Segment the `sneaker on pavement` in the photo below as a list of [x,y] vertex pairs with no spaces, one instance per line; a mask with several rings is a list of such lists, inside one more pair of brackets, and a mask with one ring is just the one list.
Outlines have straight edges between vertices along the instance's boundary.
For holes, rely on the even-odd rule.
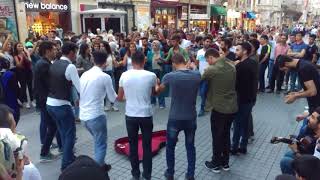
[[32,105],[35,109],[37,105],[35,101],[32,101],[31,105]]
[[205,163],[205,167],[215,173],[220,173],[221,171],[220,166],[215,165],[213,162],[207,161]]
[[204,110],[200,110],[199,114],[198,112],[198,117],[201,117],[205,115],[205,114]]
[[75,121],[76,124],[81,124],[81,120],[78,118],[76,118]]
[[167,172],[167,170],[164,175],[166,180],[174,180],[174,176],[173,175],[169,175]]
[[231,155],[238,155],[239,151],[239,149],[231,149],[230,152]]
[[111,110],[115,112],[118,112],[120,110],[115,106],[111,106]]
[[43,163],[55,161],[58,157],[59,156],[54,155],[50,152],[51,153],[47,153],[49,154],[45,156],[40,156],[40,163]]
[[267,92],[265,93],[273,93],[275,91],[271,89],[269,89],[265,91]]
[[110,111],[112,109],[108,106],[107,107],[106,105],[104,110],[106,111]]
[[165,109],[165,106],[162,105],[158,107],[161,109]]
[[31,107],[29,103],[24,103],[24,107],[28,109],[32,108]]
[[55,149],[59,148],[57,144],[53,143],[52,144],[50,147],[50,149]]
[[230,167],[229,164],[227,164],[223,166],[223,170],[226,171],[230,171]]
[[110,171],[112,167],[111,166],[110,164],[104,164],[102,167],[103,171],[108,172]]
[[239,151],[239,153],[243,154],[247,154],[247,149],[245,148],[240,148]]

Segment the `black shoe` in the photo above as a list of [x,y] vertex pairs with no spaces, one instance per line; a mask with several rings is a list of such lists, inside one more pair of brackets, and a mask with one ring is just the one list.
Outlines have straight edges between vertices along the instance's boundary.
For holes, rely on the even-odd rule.
[[247,154],[247,149],[245,148],[241,148],[237,151],[239,151],[239,153],[243,154]]
[[266,91],[264,89],[260,89],[259,92],[264,93]]
[[221,172],[220,168],[221,167],[216,165],[212,162],[208,161],[205,162],[205,167],[215,173],[220,173]]
[[239,149],[231,149],[230,152],[231,155],[238,155],[239,153]]
[[226,171],[230,171],[230,167],[229,164],[227,164],[223,166],[223,170]]
[[111,170],[112,166],[109,164],[104,164],[102,167],[102,168],[105,172],[109,172]]
[[275,91],[271,89],[269,89],[265,92],[268,93],[273,93]]
[[167,170],[164,175],[166,180],[174,180],[174,176],[173,175],[169,175],[167,172]]
[[187,176],[186,174],[185,180],[195,180],[194,176]]

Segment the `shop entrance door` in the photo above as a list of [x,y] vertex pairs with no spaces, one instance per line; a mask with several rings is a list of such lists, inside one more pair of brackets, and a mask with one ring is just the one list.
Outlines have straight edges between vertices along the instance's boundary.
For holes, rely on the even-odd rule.
[[108,30],[112,29],[114,33],[121,33],[121,23],[120,18],[105,18],[105,27],[106,31],[110,31]]
[[99,28],[101,29],[101,19],[99,18],[85,18],[85,32],[88,32],[88,29],[91,29],[92,33],[97,34],[96,29]]

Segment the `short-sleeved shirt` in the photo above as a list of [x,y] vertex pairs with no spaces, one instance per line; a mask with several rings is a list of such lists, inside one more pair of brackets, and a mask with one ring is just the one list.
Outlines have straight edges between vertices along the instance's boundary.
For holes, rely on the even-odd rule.
[[123,88],[126,100],[126,110],[125,114],[128,116],[133,117],[151,117],[153,114],[151,102],[152,89],[155,87],[157,78],[155,74],[151,72],[144,70],[140,70],[132,69],[123,73],[120,78],[119,83],[119,87]]
[[293,52],[298,53],[302,52],[302,50],[306,50],[307,49],[307,45],[303,42],[299,43],[296,43],[296,42],[292,44],[290,48]]
[[[185,61],[189,61],[189,56],[188,52],[184,49],[180,47],[179,48],[179,52],[185,59]],[[174,52],[174,47],[170,48],[170,49],[168,53],[168,57],[167,55],[166,61],[170,61],[172,57],[175,53]]]
[[307,46],[305,55],[304,60],[310,61],[311,62],[313,58],[313,55],[318,53],[318,48],[314,43],[313,45],[309,46],[311,45]]
[[314,83],[317,90],[317,95],[316,95],[312,97],[307,97],[307,99],[308,105],[310,109],[314,109],[319,106],[320,106],[320,78],[317,69],[314,64],[313,64],[310,62],[302,60],[300,60],[297,65],[297,70],[299,77],[300,82],[303,87],[304,90],[308,90],[307,89],[303,83],[312,80],[313,80]]
[[261,62],[268,52],[268,54],[269,54],[266,61],[262,62],[265,64],[268,64],[270,57],[271,50],[271,46],[268,44],[261,47],[261,52],[259,58],[259,62]]
[[199,71],[187,70],[178,70],[167,74],[163,77],[162,82],[165,86],[169,86],[172,98],[171,101],[171,106],[169,116],[169,120],[196,120],[197,113],[196,112],[196,103],[198,88],[200,84],[201,78]]
[[201,74],[203,74],[205,69],[209,66],[209,65],[206,60],[205,55],[205,51],[206,53],[205,49],[202,49],[198,51],[197,54],[196,58],[199,62],[199,70]]

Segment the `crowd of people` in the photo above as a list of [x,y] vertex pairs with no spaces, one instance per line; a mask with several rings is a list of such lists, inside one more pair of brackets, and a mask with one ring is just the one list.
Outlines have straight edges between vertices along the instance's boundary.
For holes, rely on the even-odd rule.
[[[151,28],[143,32],[133,32],[127,35],[105,31],[98,34],[84,33],[78,36],[73,33],[65,33],[64,38],[60,39],[54,29],[45,36],[31,36],[24,42],[14,42],[9,33],[2,44],[0,56],[1,74],[0,102],[7,106],[0,106],[5,118],[0,117],[0,127],[11,129],[13,135],[20,119],[20,109],[34,107],[40,112],[40,139],[41,145],[40,162],[52,162],[62,155],[60,179],[80,177],[70,175],[82,161],[95,169],[97,176],[108,177],[108,173],[112,167],[105,162],[107,143],[107,118],[104,111],[119,111],[117,103],[125,100],[125,119],[130,148],[130,158],[133,179],[152,179],[152,154],[151,147],[153,124],[153,107],[158,105],[161,109],[166,108],[166,97],[171,96],[171,102],[167,128],[166,152],[167,168],[164,174],[166,179],[174,179],[175,167],[175,148],[180,130],[185,132],[188,165],[185,179],[195,179],[196,148],[194,142],[198,118],[211,111],[210,121],[212,137],[212,157],[205,163],[205,167],[216,173],[230,170],[229,157],[247,154],[247,146],[254,138],[252,110],[257,100],[257,93],[286,93],[285,102],[290,104],[301,98],[307,98],[309,113],[299,116],[297,120],[303,120],[303,125],[295,143],[290,145],[290,151],[281,159],[280,167],[284,174],[297,175],[297,178],[310,180],[319,179],[319,173],[306,173],[308,169],[301,167],[300,163],[309,163],[319,167],[319,160],[306,155],[313,154],[319,158],[320,150],[320,120],[320,81],[319,76],[320,60],[318,50],[320,43],[320,32],[306,34],[301,31],[290,32],[277,28],[267,27],[257,33],[253,32],[249,33],[235,29],[225,29],[215,32],[185,32],[181,30],[169,30],[158,28]],[[74,155],[74,146],[76,142],[76,123],[82,122],[93,138],[94,146],[94,162],[88,157]],[[143,174],[139,169],[138,146],[138,136],[139,128],[142,132],[143,150]],[[28,165],[27,154],[15,162]],[[196,104],[198,94],[202,98],[198,111]],[[60,154],[51,153],[51,149],[56,146]],[[303,144],[306,139],[310,141],[307,145]],[[55,137],[57,145],[52,143]],[[277,177],[288,178],[289,176]]]

